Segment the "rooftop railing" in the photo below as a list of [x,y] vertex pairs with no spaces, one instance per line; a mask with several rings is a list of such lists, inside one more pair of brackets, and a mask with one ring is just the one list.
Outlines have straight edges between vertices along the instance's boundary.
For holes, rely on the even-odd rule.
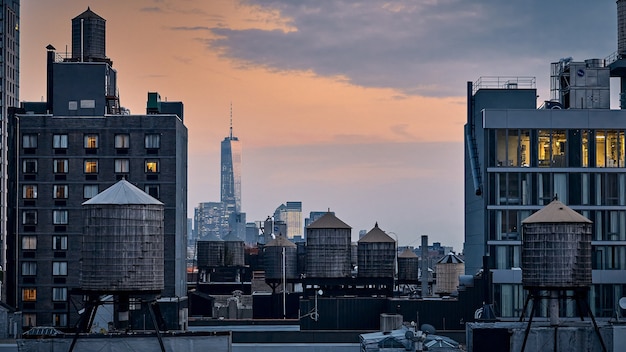
[[473,83],[473,95],[480,89],[536,89],[536,78],[528,76],[483,76]]

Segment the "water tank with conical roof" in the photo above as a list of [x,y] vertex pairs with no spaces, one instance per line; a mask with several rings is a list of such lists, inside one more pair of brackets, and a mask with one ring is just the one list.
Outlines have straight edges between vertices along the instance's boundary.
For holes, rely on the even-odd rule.
[[268,279],[282,279],[283,271],[284,270],[286,279],[294,279],[298,278],[297,269],[297,245],[288,240],[283,236],[277,236],[276,238],[271,240],[264,248],[264,256],[265,278]]
[[396,241],[379,228],[377,222],[373,229],[370,231],[358,241],[358,277],[365,277],[388,278],[393,278],[395,273],[396,247]]
[[82,251],[82,263],[80,285],[81,289],[102,292],[161,291],[164,286],[164,205],[127,181],[122,180],[82,204],[85,222]]
[[245,242],[234,233],[230,232],[224,239],[224,244],[225,248],[224,255],[224,266],[237,266],[241,267],[245,265]]
[[465,273],[465,266],[464,261],[454,254],[452,252],[447,254],[435,263],[435,270],[437,279],[435,293],[440,294],[449,294],[457,290],[459,283],[459,277]]
[[209,233],[205,240],[201,240],[197,241],[197,263],[198,267],[205,267],[211,268],[224,266],[224,262],[225,244],[223,240],[213,233]]
[[351,227],[339,219],[332,212],[328,212],[305,228],[307,232],[306,240],[307,244],[306,265],[306,269],[307,277],[314,278],[330,278],[349,277],[351,273]]
[[588,288],[591,284],[591,251],[592,221],[568,207],[558,200],[555,200],[543,208],[522,221],[523,236],[522,249],[522,283],[525,288],[548,289]]
[[411,248],[406,248],[403,252],[399,254],[397,259],[398,265],[398,281],[417,281],[419,277],[419,257],[415,254]]

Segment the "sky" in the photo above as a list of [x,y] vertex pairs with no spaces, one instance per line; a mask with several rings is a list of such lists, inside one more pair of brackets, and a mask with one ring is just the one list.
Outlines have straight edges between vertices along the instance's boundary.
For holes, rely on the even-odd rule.
[[549,98],[550,63],[569,56],[579,61],[610,56],[617,48],[616,1],[540,0],[511,1],[491,0],[352,0],[132,0],[22,0],[20,32],[20,101],[45,100],[46,45],[52,44],[60,54],[71,50],[71,19],[89,8],[107,20],[107,53],[118,73],[120,104],[135,114],[144,114],[148,92],[158,91],[164,100],[184,102],[184,123],[189,130],[189,218],[199,202],[220,201],[220,143],[228,134],[232,107],[233,134],[243,142],[242,205],[249,221],[262,221],[282,203],[302,200],[304,218],[309,212],[331,210],[353,229],[352,239],[357,241],[359,230],[371,230],[376,223],[402,245],[420,246],[420,235],[429,235],[429,240],[462,251],[464,224],[463,126],[466,119],[466,82],[487,76],[536,76],[538,105]]

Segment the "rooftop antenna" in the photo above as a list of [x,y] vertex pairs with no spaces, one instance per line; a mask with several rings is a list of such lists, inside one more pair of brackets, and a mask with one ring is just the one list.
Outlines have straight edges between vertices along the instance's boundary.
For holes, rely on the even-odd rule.
[[233,137],[233,133],[232,120],[232,102],[231,100],[230,107],[230,139],[234,138]]

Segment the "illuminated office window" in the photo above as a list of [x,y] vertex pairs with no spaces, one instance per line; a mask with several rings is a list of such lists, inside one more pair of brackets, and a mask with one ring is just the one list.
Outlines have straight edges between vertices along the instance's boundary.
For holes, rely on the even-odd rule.
[[37,296],[37,292],[36,288],[23,288],[22,291],[22,296],[23,301],[27,302],[31,302],[36,301]]
[[158,161],[156,160],[147,160],[145,166],[145,172],[148,173],[155,173],[159,172],[159,168]]
[[96,160],[85,160],[84,164],[85,168],[85,173],[91,174],[96,173],[98,173],[98,161]]
[[26,199],[36,199],[37,197],[37,185],[23,185],[23,198]]
[[84,148],[89,149],[93,149],[98,148],[98,135],[96,134],[86,134],[84,138]]

